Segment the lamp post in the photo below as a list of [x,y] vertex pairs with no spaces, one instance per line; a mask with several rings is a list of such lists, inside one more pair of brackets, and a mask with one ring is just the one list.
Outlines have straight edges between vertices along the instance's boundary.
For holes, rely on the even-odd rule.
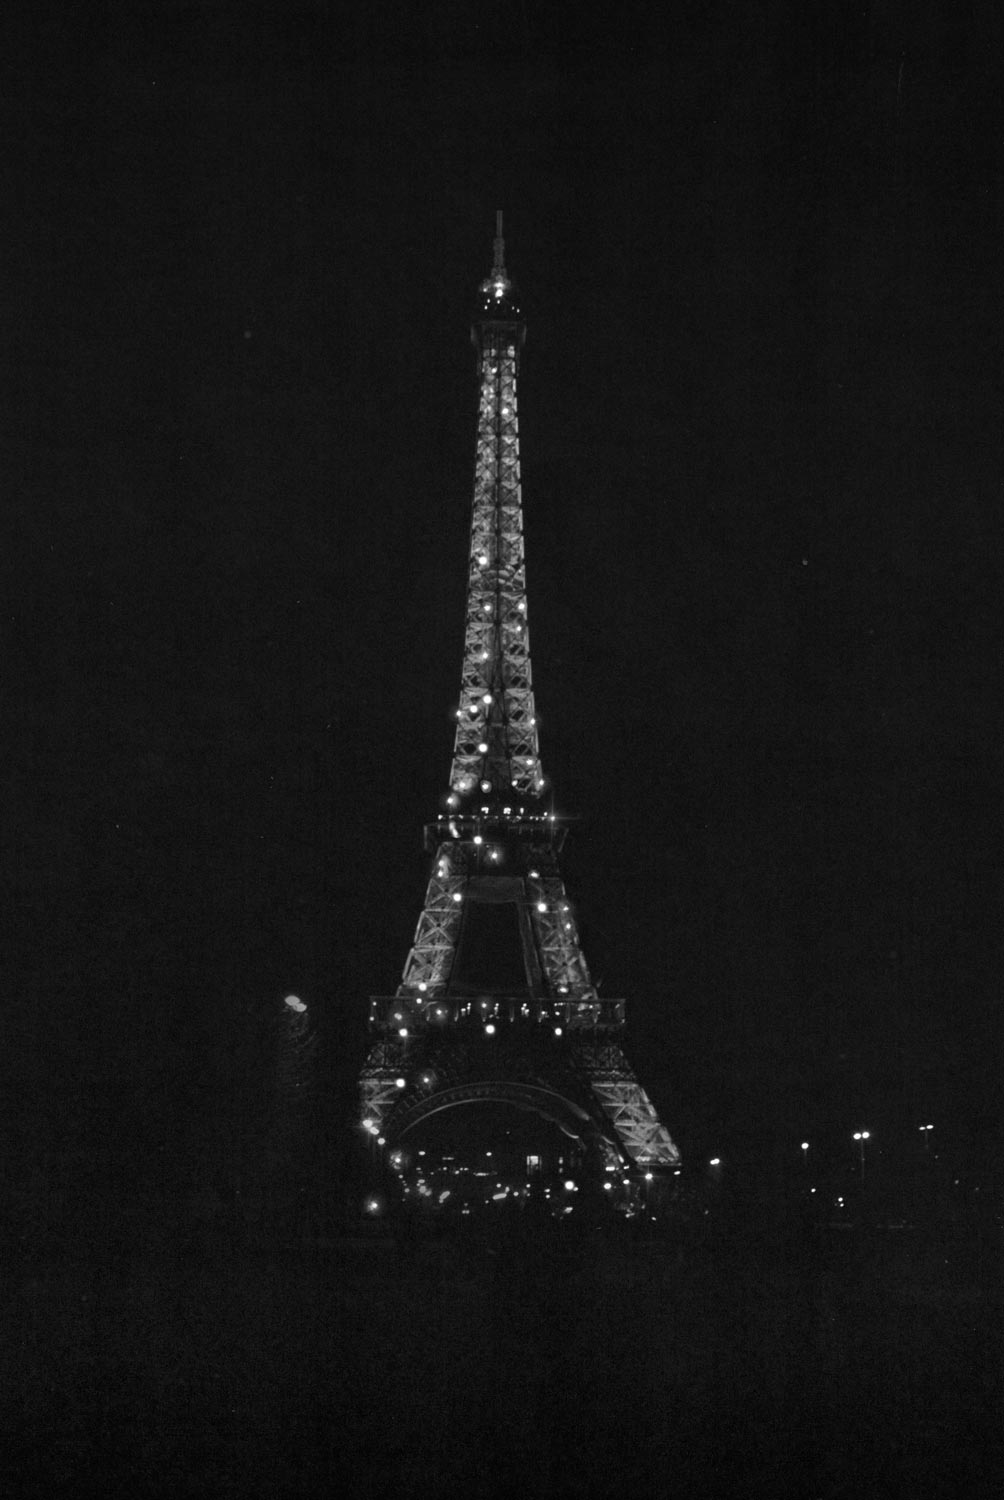
[[863,1185],[865,1178],[865,1142],[870,1139],[870,1132],[866,1130],[854,1132],[853,1139],[858,1143],[859,1149],[861,1180]]
[[933,1124],[925,1124],[918,1127],[919,1131],[922,1132],[925,1155],[929,1153],[930,1147],[930,1133],[934,1128]]

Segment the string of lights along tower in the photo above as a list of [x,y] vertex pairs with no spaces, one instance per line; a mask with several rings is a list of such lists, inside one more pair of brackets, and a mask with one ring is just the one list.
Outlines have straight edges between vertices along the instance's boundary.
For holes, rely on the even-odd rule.
[[[561,1216],[592,1199],[629,1215],[660,1196],[658,1187],[679,1170],[679,1153],[624,1054],[625,1001],[599,997],[585,959],[558,862],[566,829],[547,804],[532,683],[523,534],[516,382],[525,332],[515,286],[506,272],[501,213],[497,214],[492,273],[480,284],[472,334],[478,358],[479,392],[464,648],[452,765],[439,816],[424,829],[432,864],[425,900],[396,994],[370,999],[371,1044],[361,1075],[361,1126],[391,1192],[448,1212],[476,1213],[493,1204],[525,1205],[532,1198]],[[387,1200],[375,1193],[367,1204],[376,1213]]]

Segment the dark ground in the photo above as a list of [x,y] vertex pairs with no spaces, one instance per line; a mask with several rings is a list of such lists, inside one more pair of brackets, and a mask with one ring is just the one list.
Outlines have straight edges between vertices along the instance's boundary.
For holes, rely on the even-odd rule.
[[996,1496],[1003,1467],[1000,1354],[1004,1307],[1000,1236],[830,1229],[820,1240],[776,1241],[723,1238],[697,1246],[589,1235],[514,1243],[453,1239],[402,1248],[391,1240],[342,1239],[295,1254],[52,1263],[5,1283],[7,1328],[3,1423],[20,1494],[243,1495],[320,1495],[338,1487],[354,1495],[585,1497],[660,1493],[699,1496],[913,1497]]

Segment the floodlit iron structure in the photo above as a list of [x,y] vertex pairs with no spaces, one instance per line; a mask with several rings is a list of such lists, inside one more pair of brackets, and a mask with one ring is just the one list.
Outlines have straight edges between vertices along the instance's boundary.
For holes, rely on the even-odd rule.
[[590,975],[558,864],[565,828],[548,808],[532,686],[524,557],[516,381],[525,330],[514,285],[506,272],[501,213],[497,214],[492,272],[481,285],[472,334],[477,353],[480,384],[464,649],[452,769],[440,816],[426,828],[426,846],[434,857],[425,901],[397,993],[370,999],[371,1047],[361,1075],[362,1129],[387,1152],[421,1121],[450,1107],[487,1100],[535,1111],[590,1148],[598,1165],[638,1178],[677,1169],[680,1154],[625,1056],[620,1039],[625,1023],[625,1001],[600,997]]

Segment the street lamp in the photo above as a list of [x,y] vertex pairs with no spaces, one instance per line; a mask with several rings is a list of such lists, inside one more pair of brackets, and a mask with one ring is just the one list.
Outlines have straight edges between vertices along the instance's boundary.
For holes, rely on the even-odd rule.
[[923,1136],[925,1154],[929,1153],[930,1143],[930,1133],[934,1127],[931,1123],[917,1127]]
[[863,1184],[865,1175],[865,1142],[870,1139],[870,1131],[859,1131],[854,1133],[853,1138],[859,1145],[861,1179]]

